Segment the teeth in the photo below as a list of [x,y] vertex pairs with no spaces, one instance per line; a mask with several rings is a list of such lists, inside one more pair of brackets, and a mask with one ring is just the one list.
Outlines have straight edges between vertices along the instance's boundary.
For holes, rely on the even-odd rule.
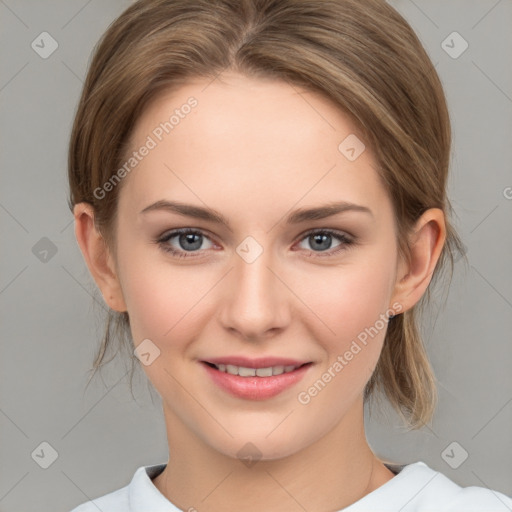
[[275,375],[279,375],[283,373],[288,373],[296,369],[296,366],[290,365],[285,366],[281,365],[270,367],[262,368],[254,369],[256,368],[241,367],[229,364],[221,364],[215,365],[218,370],[234,375],[245,377],[256,376],[263,377],[267,377]]

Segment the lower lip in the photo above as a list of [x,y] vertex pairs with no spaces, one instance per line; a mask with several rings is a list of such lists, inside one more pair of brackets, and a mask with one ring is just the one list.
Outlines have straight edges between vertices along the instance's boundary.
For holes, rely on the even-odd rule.
[[212,367],[202,361],[201,363],[211,377],[214,383],[227,392],[237,397],[246,399],[261,400],[272,398],[300,381],[312,365],[311,362],[291,372],[285,373],[278,375],[266,377],[242,377],[224,372]]

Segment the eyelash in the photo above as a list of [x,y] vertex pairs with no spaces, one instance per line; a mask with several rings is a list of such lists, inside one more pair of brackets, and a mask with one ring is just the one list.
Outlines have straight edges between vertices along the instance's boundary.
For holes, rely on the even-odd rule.
[[[329,229],[314,229],[305,233],[299,241],[300,242],[306,238],[316,234],[327,234],[332,236],[342,243],[338,247],[331,251],[323,251],[319,252],[315,251],[310,251],[316,255],[312,257],[331,257],[355,244],[355,239],[347,237],[344,233]],[[156,239],[154,242],[158,244],[165,252],[170,253],[173,257],[182,258],[195,258],[192,254],[201,251],[194,251],[190,252],[172,249],[166,242],[179,235],[184,234],[198,234],[210,238],[200,230],[189,228],[182,228],[170,232]]]

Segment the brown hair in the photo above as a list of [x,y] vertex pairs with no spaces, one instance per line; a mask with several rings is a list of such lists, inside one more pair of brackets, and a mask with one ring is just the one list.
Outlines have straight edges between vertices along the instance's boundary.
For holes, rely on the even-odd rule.
[[[123,182],[99,200],[95,192],[113,176],[124,160],[135,124],[147,105],[160,94],[177,88],[191,78],[214,78],[223,71],[230,70],[249,76],[280,79],[318,93],[330,99],[354,121],[379,164],[379,174],[392,201],[397,225],[397,242],[400,255],[409,259],[407,235],[421,214],[429,208],[439,208],[445,211],[447,238],[427,291],[415,307],[390,319],[381,355],[375,370],[365,389],[365,402],[379,387],[410,428],[419,428],[431,420],[437,401],[435,378],[423,345],[418,315],[430,297],[430,290],[449,260],[453,274],[455,250],[463,254],[463,245],[447,216],[453,212],[446,193],[450,155],[451,131],[449,116],[441,82],[432,63],[414,31],[399,13],[382,0],[140,0],[126,9],[109,27],[95,48],[78,106],[70,140],[68,168],[70,189],[69,208],[82,201],[93,205],[96,226],[115,255],[115,226],[118,196]],[[103,359],[113,337],[121,343],[128,341],[133,367],[135,362],[127,312],[110,311],[103,340],[94,362],[93,373],[104,364]]]

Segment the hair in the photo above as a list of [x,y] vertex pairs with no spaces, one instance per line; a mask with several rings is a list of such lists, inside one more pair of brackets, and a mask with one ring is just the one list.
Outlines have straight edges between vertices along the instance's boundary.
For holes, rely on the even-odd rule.
[[[112,22],[95,47],[74,120],[68,153],[69,207],[83,201],[94,208],[94,222],[109,248],[115,254],[115,229],[118,198],[123,182],[99,200],[94,191],[109,181],[126,160],[135,124],[150,102],[192,79],[203,78],[214,80],[222,71],[233,71],[252,78],[268,78],[282,80],[328,98],[352,119],[378,163],[378,174],[392,202],[396,224],[398,254],[410,261],[408,237],[416,221],[428,208],[440,208],[445,214],[446,239],[426,292],[414,307],[390,319],[379,361],[364,390],[365,403],[379,388],[410,428],[417,429],[431,421],[437,402],[436,380],[422,340],[420,314],[431,299],[430,291],[449,262],[452,276],[457,251],[465,258],[464,246],[449,219],[453,211],[446,192],[451,148],[451,126],[442,84],[430,59],[414,31],[401,15],[383,0],[138,0]],[[103,339],[94,361],[93,374],[102,366],[106,350],[117,339],[119,348],[127,341],[132,360],[132,376],[137,359],[134,355],[128,313],[109,310]]]

